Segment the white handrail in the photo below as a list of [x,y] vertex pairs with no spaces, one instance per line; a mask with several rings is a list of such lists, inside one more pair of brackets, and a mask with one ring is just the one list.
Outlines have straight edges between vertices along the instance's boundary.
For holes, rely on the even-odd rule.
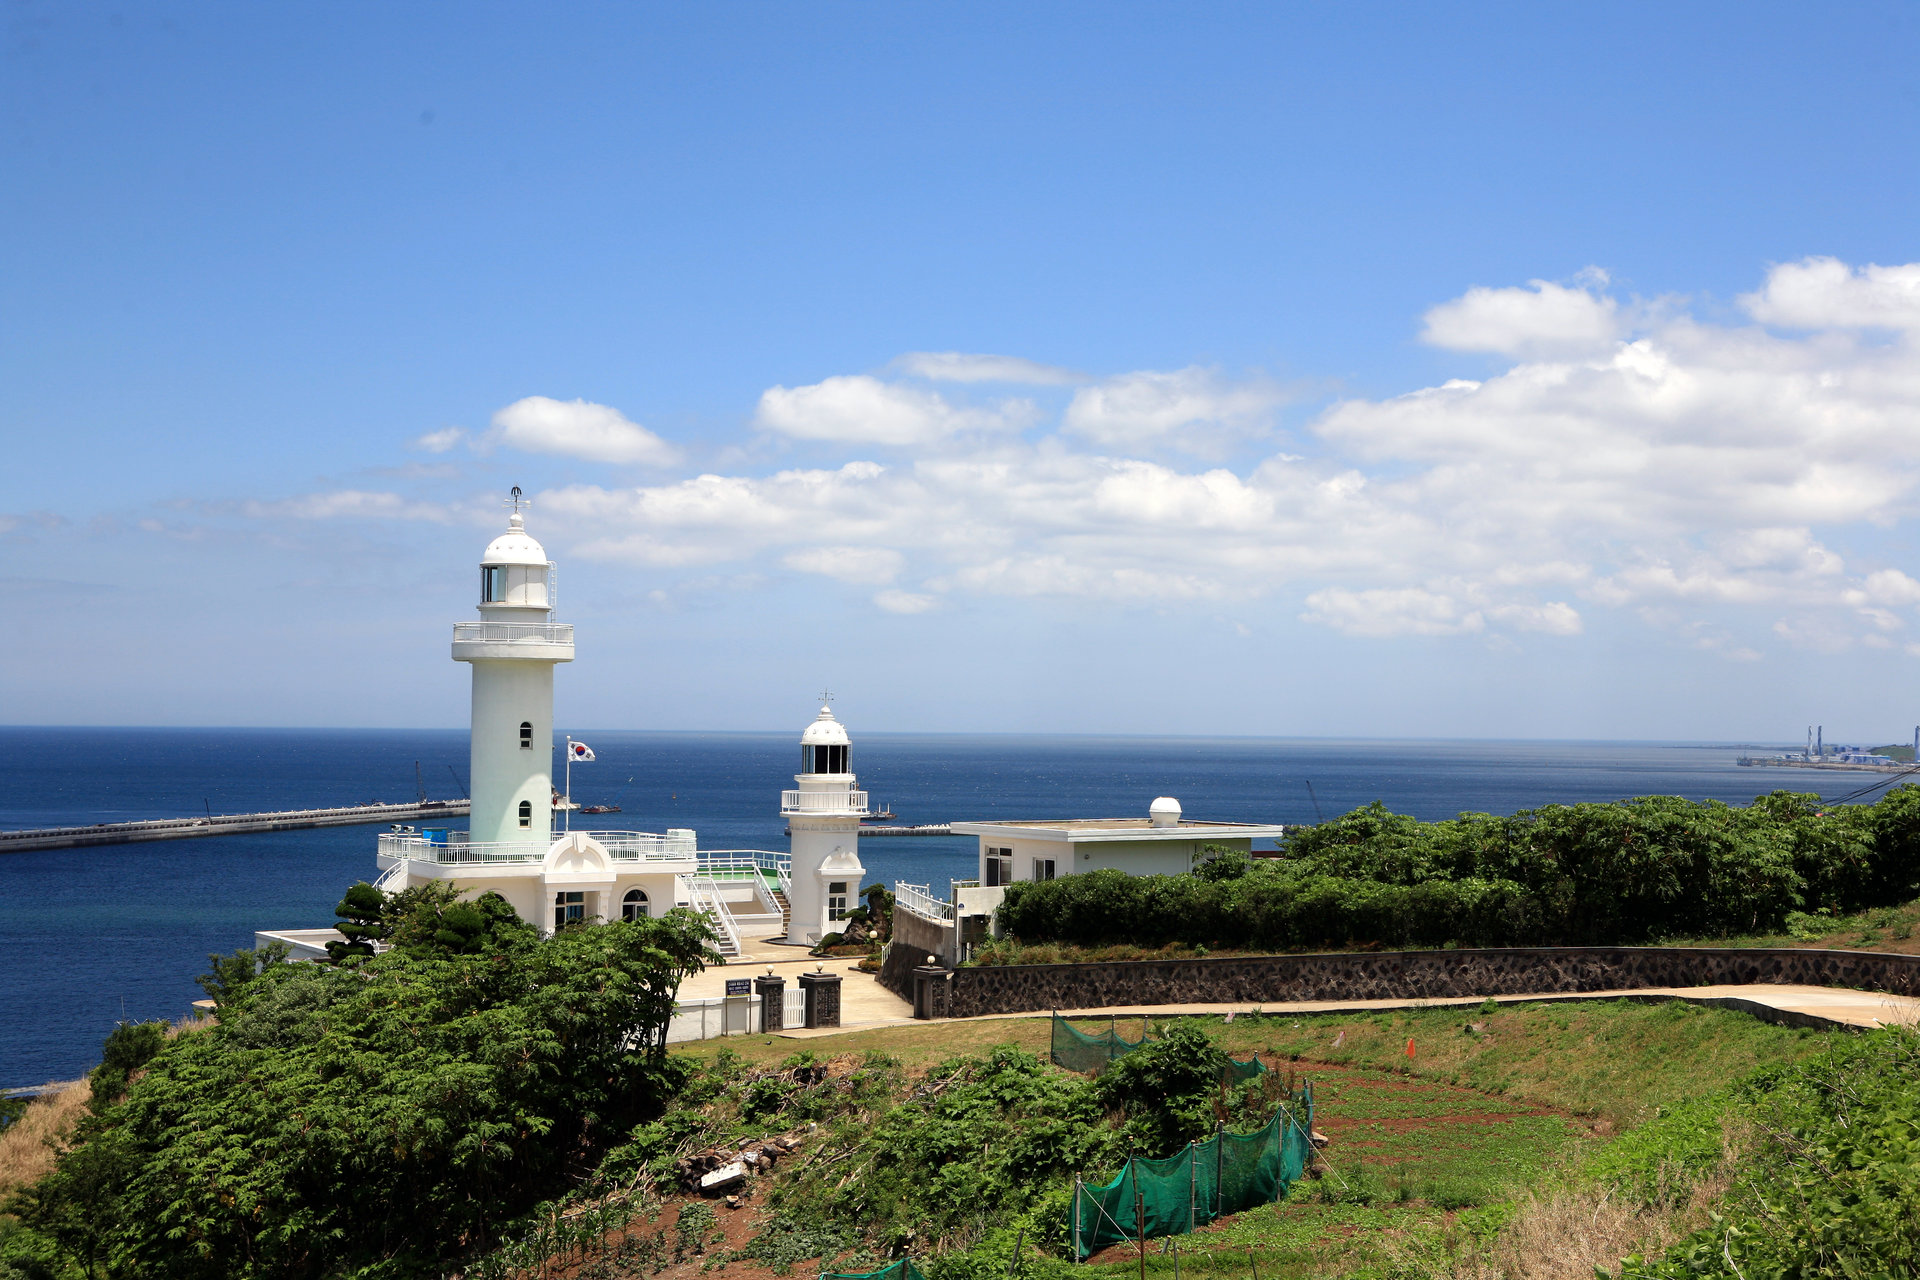
[[929,885],[912,885],[897,882],[894,889],[896,906],[904,906],[918,915],[931,920],[953,920],[955,910],[952,902],[942,902],[931,895]]
[[786,790],[782,792],[782,814],[816,814],[865,816],[868,812],[868,792],[861,790],[848,789],[843,791]]
[[560,644],[573,644],[574,624],[548,623],[516,623],[485,621],[455,622],[453,639],[455,643],[493,643],[526,642]]
[[719,892],[717,884],[700,876],[685,877],[688,887],[690,901],[695,910],[711,916],[719,928],[721,936],[718,949],[725,955],[738,956],[741,950],[738,932],[730,912]]

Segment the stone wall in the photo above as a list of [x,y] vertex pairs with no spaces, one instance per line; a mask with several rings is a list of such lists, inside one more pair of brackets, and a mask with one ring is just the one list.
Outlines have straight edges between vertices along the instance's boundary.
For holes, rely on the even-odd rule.
[[919,915],[896,902],[893,912],[891,938],[879,977],[882,986],[905,999],[913,999],[912,971],[926,964],[928,955],[936,956],[940,964],[952,964],[955,958],[954,925],[950,922],[935,922]]
[[[1844,987],[1920,996],[1920,956],[1801,949],[1597,948],[1529,948],[1227,957],[1160,961],[962,968],[940,982],[946,991],[932,998],[933,1015],[957,1017],[1017,1012],[1199,1003],[1247,1003],[1363,999],[1411,999],[1765,983]],[[906,958],[922,964],[930,949],[920,949]],[[901,979],[911,984],[913,963],[902,965]],[[914,991],[890,987],[913,1000]]]

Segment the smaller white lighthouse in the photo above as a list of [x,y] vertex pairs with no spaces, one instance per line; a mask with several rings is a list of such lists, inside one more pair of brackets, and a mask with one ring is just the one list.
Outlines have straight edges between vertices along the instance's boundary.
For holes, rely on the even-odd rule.
[[807,726],[801,737],[802,771],[794,777],[799,789],[783,791],[782,810],[790,831],[791,871],[790,921],[786,942],[811,946],[826,934],[840,931],[840,921],[856,907],[864,869],[858,855],[859,821],[868,811],[866,793],[856,789],[857,780],[849,765],[850,738],[827,704],[822,706],[815,720]]

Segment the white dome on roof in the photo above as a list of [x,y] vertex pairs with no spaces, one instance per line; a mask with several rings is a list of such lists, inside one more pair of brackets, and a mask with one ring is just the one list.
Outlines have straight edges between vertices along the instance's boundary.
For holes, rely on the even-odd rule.
[[844,727],[834,718],[830,707],[823,705],[815,721],[809,724],[803,732],[801,746],[850,746],[850,739]]
[[1176,798],[1165,796],[1154,799],[1149,808],[1150,825],[1157,827],[1179,825],[1182,815],[1182,806]]
[[550,561],[541,544],[525,532],[523,515],[516,511],[510,516],[508,530],[493,540],[487,547],[480,563],[485,566],[524,565],[546,566]]

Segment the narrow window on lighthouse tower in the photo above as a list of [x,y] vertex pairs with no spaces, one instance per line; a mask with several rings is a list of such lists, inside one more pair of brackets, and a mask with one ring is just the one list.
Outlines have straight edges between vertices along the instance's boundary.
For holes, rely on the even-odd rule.
[[831,882],[829,886],[828,907],[828,917],[831,922],[843,919],[849,914],[847,906],[847,882]]
[[519,826],[523,828],[531,828],[532,806],[530,801],[522,800],[518,807],[518,818]]
[[533,746],[533,729],[530,722],[522,722],[519,729],[520,737],[520,748],[530,750]]

